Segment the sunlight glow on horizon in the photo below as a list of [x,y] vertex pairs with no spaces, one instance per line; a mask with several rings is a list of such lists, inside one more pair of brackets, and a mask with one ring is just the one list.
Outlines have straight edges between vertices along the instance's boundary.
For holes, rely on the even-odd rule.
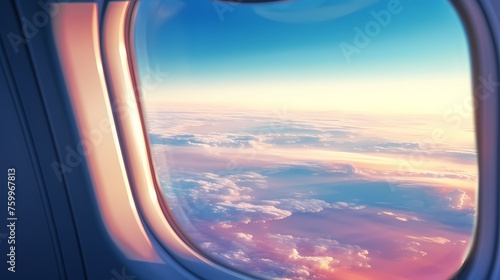
[[148,92],[145,100],[149,103],[161,103],[164,108],[179,106],[187,108],[191,105],[197,106],[204,104],[204,109],[210,106],[254,110],[268,110],[278,107],[285,107],[291,110],[308,111],[322,111],[337,110],[357,112],[366,112],[378,114],[442,114],[456,103],[462,103],[472,98],[470,77],[464,76],[444,78],[440,77],[424,78],[419,79],[414,77],[404,80],[378,80],[328,81],[322,80],[296,81],[269,81],[252,83],[248,81],[228,81],[222,84],[192,84],[164,85],[152,92]]

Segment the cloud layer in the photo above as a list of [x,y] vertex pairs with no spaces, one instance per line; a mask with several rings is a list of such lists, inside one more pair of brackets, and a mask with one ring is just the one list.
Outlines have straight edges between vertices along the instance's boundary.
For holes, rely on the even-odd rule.
[[[473,171],[474,156],[465,148],[455,149],[453,143],[446,148],[416,142],[414,138],[397,137],[389,139],[362,125],[363,120],[343,122],[323,120],[320,115],[294,121],[282,116],[255,115],[251,118],[238,114],[162,112],[150,116],[150,136],[162,188],[176,218],[193,241],[209,256],[218,261],[253,274],[280,279],[345,279],[378,277],[399,279],[446,278],[459,266],[470,242],[476,213],[474,200],[477,175]],[[411,170],[397,168],[398,161],[424,151],[430,162]],[[446,256],[449,264],[446,268],[434,269],[432,276],[427,273],[429,264]],[[395,262],[401,264],[399,268],[393,267]]]

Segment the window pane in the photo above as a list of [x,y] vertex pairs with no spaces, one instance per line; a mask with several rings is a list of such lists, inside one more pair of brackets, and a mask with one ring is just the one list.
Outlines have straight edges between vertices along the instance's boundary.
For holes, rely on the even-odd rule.
[[478,182],[470,58],[465,31],[457,14],[448,1],[302,0],[254,4],[243,4],[207,1],[141,0],[136,21],[135,41],[145,117],[156,169],[164,195],[177,221],[198,248],[212,259],[241,271],[269,278],[298,279],[447,279],[461,266],[473,239]]

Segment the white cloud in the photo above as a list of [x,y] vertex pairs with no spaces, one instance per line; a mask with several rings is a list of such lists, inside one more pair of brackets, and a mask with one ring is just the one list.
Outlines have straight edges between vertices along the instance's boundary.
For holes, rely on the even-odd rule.
[[[333,266],[339,263],[340,261],[328,256],[301,256],[295,247],[289,255],[288,258],[294,261],[302,263],[310,269],[316,269],[329,271],[334,272]],[[309,273],[306,274],[309,275]]]
[[[243,172],[238,174],[224,176],[219,174],[207,173],[198,174],[192,173],[184,173],[182,178],[174,179],[174,183],[180,186],[182,193],[176,194],[177,198],[185,202],[175,204],[181,208],[173,211],[183,211],[193,219],[217,220],[218,224],[213,224],[211,228],[230,228],[239,223],[244,224],[255,222],[263,223],[273,220],[280,220],[299,212],[304,213],[316,213],[328,208],[359,210],[367,206],[344,202],[330,203],[318,199],[298,198],[285,198],[273,200],[255,198],[255,192],[260,189],[267,189],[267,177],[254,172]],[[167,191],[169,197],[175,196]]]
[[455,190],[448,193],[447,194],[445,198],[449,201],[449,207],[453,209],[469,209],[472,207],[472,203],[471,199],[467,194],[465,191],[458,189]]
[[427,252],[420,250],[421,243],[413,241],[412,242],[408,242],[404,248],[404,249],[408,254],[410,257],[415,258],[419,258],[427,256]]
[[445,244],[450,242],[450,240],[442,237],[423,237],[407,236],[408,238],[424,242],[430,243],[441,244]]
[[391,217],[399,221],[406,222],[411,220],[412,221],[422,221],[422,220],[415,216],[398,213],[396,213],[388,211],[382,211],[377,213],[378,215],[387,216]]
[[279,200],[279,204],[278,207],[282,209],[291,211],[292,212],[319,212],[326,208],[330,208],[330,204],[322,200],[314,199],[296,199],[290,198],[288,199],[283,199]]
[[[457,222],[460,217],[473,203],[464,191],[458,190],[445,194],[409,187],[389,193],[389,188],[376,182],[369,186],[364,182],[374,178],[366,166],[362,170],[354,165],[355,161],[339,163],[300,160],[283,162],[278,165],[278,156],[269,156],[264,153],[256,154],[257,160],[250,163],[241,161],[238,170],[232,173],[223,171],[228,158],[224,152],[231,156],[241,147],[259,151],[273,147],[285,145],[290,149],[304,145],[316,148],[363,153],[371,152],[398,153],[423,149],[419,144],[397,140],[377,139],[369,137],[351,123],[328,120],[319,125],[320,120],[305,119],[292,122],[280,128],[279,132],[267,129],[268,133],[260,133],[261,129],[269,127],[269,118],[263,117],[259,119],[221,114],[172,113],[168,112],[152,122],[150,133],[156,133],[161,152],[171,149],[173,159],[180,158],[186,150],[193,151],[194,157],[171,162],[166,160],[162,172],[158,172],[170,206],[183,227],[200,249],[230,265],[264,274],[270,278],[291,279],[312,279],[332,270],[370,268],[372,247],[364,248],[332,239],[311,237],[314,233],[302,231],[299,224],[292,235],[277,234],[272,221],[285,219],[297,213],[316,213],[330,209],[337,209],[348,218],[351,210],[369,209],[361,212],[364,217],[374,218],[382,223],[403,225],[420,220],[420,216],[434,222]],[[387,241],[389,245],[395,242],[411,256],[424,257],[427,253],[422,250],[423,243],[446,244],[451,241],[443,237],[409,236],[403,231],[400,239]],[[418,213],[419,217],[390,211],[373,212],[368,210],[388,205],[394,209],[405,209],[406,213]],[[332,180],[359,182],[345,187],[339,184],[337,188],[320,188],[322,184],[332,184]],[[441,176],[461,176],[462,172],[449,171]],[[329,202],[310,198],[323,195],[328,196]],[[175,168],[180,161],[187,168],[181,171]],[[427,174],[419,173],[418,176],[436,177],[437,172]],[[274,188],[274,183],[284,187],[290,184],[290,188]],[[287,220],[274,223],[288,225]],[[274,233],[265,235],[264,228]],[[245,232],[246,228],[252,228],[252,232]],[[350,236],[348,240],[360,240]],[[239,121],[244,125],[233,125]],[[183,147],[174,150],[175,145]],[[457,216],[446,215],[452,212]]]
[[205,242],[201,243],[200,247],[214,257],[238,268],[246,270],[275,279],[293,279],[297,280],[308,279],[328,279],[334,271],[353,268],[360,269],[369,269],[371,259],[368,251],[356,245],[342,244],[332,238],[310,238],[300,237],[284,234],[274,234],[254,235],[240,231],[235,233],[236,239]]
[[[278,220],[283,219],[292,215],[292,212],[290,211],[277,208],[271,205],[260,205],[252,204],[244,202],[240,202],[236,203],[229,202],[227,203],[219,203],[219,205],[226,207],[226,212],[234,213],[239,216],[245,216],[253,222],[262,222],[264,223],[271,220]],[[235,212],[231,210],[237,211]]]
[[364,205],[358,205],[354,203],[340,202],[335,202],[330,205],[330,208],[339,209],[344,209],[357,210],[361,210],[366,208],[368,206]]
[[251,241],[253,237],[253,235],[245,233],[240,232],[236,233],[236,235],[237,237],[246,241]]
[[[274,241],[276,247],[275,252],[286,255],[288,259],[294,260],[297,263],[313,269],[325,272],[331,272],[336,269],[350,267],[369,268],[370,259],[368,250],[362,248],[356,245],[342,244],[336,240],[328,238],[313,238],[295,237],[291,235],[273,234],[268,235],[270,240]],[[303,248],[313,248],[308,250]]]
[[251,259],[247,257],[245,252],[241,250],[237,250],[239,251],[232,251],[225,253],[222,254],[223,257],[230,260],[235,260],[241,262],[250,262],[251,260]]

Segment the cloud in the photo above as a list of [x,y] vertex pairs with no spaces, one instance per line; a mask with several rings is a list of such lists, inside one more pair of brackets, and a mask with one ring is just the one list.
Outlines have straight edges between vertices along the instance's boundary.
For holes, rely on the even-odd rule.
[[[353,203],[357,206],[366,206],[366,209],[375,208],[383,208],[383,210],[378,210],[373,214],[382,213],[378,216],[397,218],[395,217],[400,217],[400,221],[406,220],[411,221],[431,221],[454,227],[457,230],[469,230],[474,223],[476,212],[473,202],[466,199],[465,194],[459,189],[452,189],[444,194],[442,189],[420,184],[399,186],[392,188],[385,182],[372,181],[363,178],[360,180],[354,180],[346,182],[308,184],[307,189],[313,193],[312,197],[319,198],[333,205],[343,206],[343,203],[338,204],[338,202]],[[462,198],[465,202],[461,209],[456,207],[461,205]],[[381,212],[394,213],[394,216],[388,215]],[[313,195],[318,193],[322,195]]]
[[247,257],[245,252],[241,250],[237,250],[239,251],[230,251],[226,253],[222,253],[221,256],[226,259],[233,260],[235,260],[239,262],[244,262],[246,263],[251,261],[251,259]]
[[237,233],[236,234],[237,237],[242,239],[246,241],[251,241],[253,237],[253,235],[245,233],[239,232]]
[[445,196],[445,199],[449,201],[449,207],[453,209],[464,209],[471,208],[474,206],[470,198],[465,191],[458,189],[455,190],[450,192]]
[[399,153],[411,151],[418,151],[422,149],[419,143],[409,142],[401,142],[387,141],[381,142],[383,141],[363,141],[361,142],[357,142],[355,146],[351,147],[354,151],[365,152],[380,152]]
[[[308,273],[304,274],[308,276],[310,275],[308,271],[309,270],[314,269],[325,270],[330,272],[334,272],[333,266],[339,263],[340,261],[333,258],[329,256],[303,256],[294,248],[288,257],[290,260],[302,263],[309,269],[307,270],[306,269],[302,270]],[[305,273],[300,273],[303,274]]]
[[264,168],[259,172],[270,178],[302,178],[311,181],[311,178],[317,177],[340,178],[349,178],[358,177],[364,173],[361,169],[351,164],[338,164],[332,163],[328,164],[315,162],[299,162],[301,163],[289,164],[274,164]]
[[295,199],[290,198],[286,199],[282,199],[277,202],[279,202],[278,206],[279,208],[293,212],[308,212],[310,213],[319,212],[326,208],[330,208],[330,204],[322,200],[314,199]]
[[[316,163],[304,163],[300,164],[277,165],[266,168],[255,168],[251,171],[240,170],[235,174],[195,173],[191,172],[169,173],[170,182],[164,180],[164,185],[170,183],[173,188],[166,188],[165,194],[178,206],[178,212],[184,212],[187,220],[218,221],[211,226],[217,227],[221,226],[230,227],[238,223],[248,224],[253,222],[264,223],[268,221],[285,219],[296,213],[317,213],[326,209],[340,209],[359,210],[384,207],[383,211],[375,212],[380,216],[389,217],[401,222],[420,221],[428,220],[450,225],[468,228],[475,218],[474,204],[466,192],[459,189],[452,190],[445,194],[437,189],[420,186],[408,186],[392,189],[385,183],[360,180],[363,176],[357,168],[351,165],[330,166]],[[260,190],[273,189],[282,184],[295,184],[288,194],[278,192],[275,198]],[[343,183],[327,183],[311,184],[310,182],[325,180],[337,178],[349,178],[354,181]]]
[[[286,146],[300,146],[307,145],[325,147],[324,139],[340,142],[353,137],[349,129],[335,122],[321,125],[313,122],[307,122],[296,120],[282,120],[282,116],[268,115],[254,115],[250,121],[247,115],[218,114],[209,112],[200,113],[171,111],[167,112],[150,112],[148,116],[148,130],[152,144],[157,145],[182,146],[197,146],[225,148],[263,147],[267,148],[275,145]],[[240,121],[242,125],[234,125]]]
[[[176,197],[182,201],[171,205],[174,212],[181,212],[186,214],[186,222],[201,220],[212,221],[216,219],[219,223],[215,226],[230,228],[236,223],[265,223],[272,220],[280,220],[288,217],[297,212],[308,213],[315,213],[328,208],[337,208],[362,209],[363,207],[351,203],[344,205],[331,204],[319,199],[296,198],[292,197],[272,200],[256,198],[260,190],[268,187],[267,177],[254,172],[246,172],[230,175],[222,175],[210,173],[198,174],[185,172],[175,177],[171,180],[172,188],[164,188],[169,198]],[[173,190],[177,193],[172,194]]]
[[451,242],[450,240],[442,237],[424,237],[406,236],[409,238],[419,241],[430,243],[441,244],[445,244]]
[[150,134],[150,141],[155,145],[184,146],[198,146],[218,148],[235,148],[252,147],[263,146],[267,147],[272,145],[263,143],[263,138],[247,135],[222,133],[206,133],[202,134],[178,134],[168,135]]
[[[327,272],[333,272],[337,269],[350,267],[363,268],[370,268],[369,263],[371,259],[368,250],[362,248],[356,245],[342,244],[336,240],[329,238],[313,238],[295,237],[291,235],[273,234],[269,234],[268,237],[276,249],[273,251],[284,255],[286,259],[294,261],[295,265],[305,266],[306,270],[317,274],[321,274]],[[288,275],[288,277],[300,277],[297,272],[299,268],[294,269],[296,275]]]
[[220,207],[221,211],[228,214],[232,216],[236,215],[238,216],[242,216],[241,222],[245,223],[254,222],[262,222],[264,223],[271,220],[278,220],[283,219],[292,215],[292,211],[283,210],[271,205],[259,205],[243,202],[237,203],[219,203],[218,205],[224,207]]
[[407,245],[403,247],[403,248],[409,256],[416,259],[418,258],[427,256],[428,253],[420,249],[421,245],[419,242],[412,241],[405,244]]
[[237,238],[244,242],[231,241],[209,242],[202,243],[200,247],[220,260],[247,271],[268,277],[283,279],[330,279],[335,271],[349,268],[364,269],[370,268],[371,259],[367,250],[356,245],[342,244],[336,240],[329,238],[307,238],[281,234],[267,234],[254,236],[244,233],[236,233]]
[[357,210],[361,210],[366,208],[368,206],[364,205],[358,205],[354,203],[342,202],[335,202],[330,205],[330,208],[339,209],[344,209]]
[[377,215],[382,215],[392,217],[397,220],[399,221],[406,222],[411,220],[412,221],[422,221],[418,217],[404,214],[398,214],[388,211],[381,211],[383,212],[378,212]]
[[[451,247],[451,241],[467,239],[474,222],[475,214],[473,192],[459,186],[447,189],[436,187],[424,180],[412,181],[412,177],[427,178],[445,178],[472,182],[477,179],[472,171],[466,172],[467,166],[450,165],[437,170],[398,174],[407,181],[396,181],[392,188],[384,181],[380,181],[382,172],[391,173],[386,169],[376,170],[356,157],[340,162],[335,153],[318,161],[308,155],[309,149],[348,152],[343,154],[364,156],[371,153],[374,158],[391,158],[427,148],[410,139],[387,139],[363,126],[356,127],[353,121],[344,122],[333,118],[322,122],[318,119],[304,117],[282,123],[278,126],[269,126],[269,116],[239,114],[175,113],[163,114],[154,121],[151,139],[154,147],[158,147],[158,172],[168,203],[181,226],[200,249],[222,262],[238,269],[253,271],[268,278],[295,279],[330,279],[343,270],[359,271],[377,265],[376,259],[382,254],[389,259],[433,257],[436,253],[435,248]],[[248,161],[237,152],[240,147],[256,150],[254,161]],[[452,159],[460,156],[444,150],[430,157],[449,155]],[[229,170],[228,162],[236,157],[238,168]],[[324,238],[326,231],[337,236]]]
[[211,173],[205,173],[197,174],[183,171],[182,175],[173,176],[171,188],[165,188],[166,195],[170,198],[176,198],[178,202],[171,205],[174,212],[183,212],[186,216],[186,222],[199,220],[218,221],[215,227],[221,227],[232,228],[234,224],[265,223],[269,221],[284,219],[291,216],[295,213],[316,213],[328,209],[342,209],[359,210],[366,209],[366,205],[340,201],[330,203],[320,199],[299,197],[291,193],[289,198],[267,199],[261,195],[261,190],[269,189],[268,177],[255,172],[246,172],[230,175],[223,175]]

